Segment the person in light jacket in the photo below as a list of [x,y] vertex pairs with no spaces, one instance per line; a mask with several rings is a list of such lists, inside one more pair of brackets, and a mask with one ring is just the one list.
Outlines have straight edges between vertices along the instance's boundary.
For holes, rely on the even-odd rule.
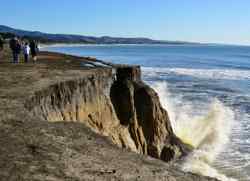
[[24,62],[27,63],[28,63],[29,58],[30,48],[27,42],[25,42],[23,48]]

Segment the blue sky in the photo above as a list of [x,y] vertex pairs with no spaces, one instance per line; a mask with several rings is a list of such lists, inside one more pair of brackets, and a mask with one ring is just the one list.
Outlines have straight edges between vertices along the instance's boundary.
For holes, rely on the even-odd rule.
[[192,41],[199,42],[214,42],[225,43],[246,44],[250,45],[250,0],[2,0],[0,8],[0,24],[7,25],[17,28],[31,30],[35,30],[52,33],[64,33],[88,35],[99,36],[107,35],[111,36],[134,37],[148,37],[156,39]]

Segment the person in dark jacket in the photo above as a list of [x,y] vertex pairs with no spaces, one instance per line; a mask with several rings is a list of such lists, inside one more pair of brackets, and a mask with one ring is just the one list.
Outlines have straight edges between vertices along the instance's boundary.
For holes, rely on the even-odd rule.
[[4,43],[4,40],[0,34],[0,53],[3,49]]
[[1,53],[4,48],[4,40],[0,34],[0,58],[2,59]]
[[31,41],[29,47],[30,45],[30,52],[34,63],[35,62],[36,62],[37,59],[38,49],[37,43],[33,40]]
[[12,38],[9,43],[9,46],[12,51],[13,59],[13,63],[19,63],[19,55],[21,51],[21,44],[17,37],[13,38]]

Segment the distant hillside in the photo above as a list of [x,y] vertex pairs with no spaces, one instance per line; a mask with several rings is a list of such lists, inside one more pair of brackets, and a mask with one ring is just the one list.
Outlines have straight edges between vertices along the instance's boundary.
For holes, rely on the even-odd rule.
[[105,36],[101,37],[87,36],[78,35],[62,34],[53,34],[45,33],[37,31],[29,31],[17,29],[2,25],[0,25],[0,33],[3,33],[14,34],[18,36],[23,38],[30,39],[30,38],[35,39],[43,43],[81,43],[102,44],[187,44],[190,42],[172,41],[164,41],[154,40],[147,38],[125,38],[113,37]]

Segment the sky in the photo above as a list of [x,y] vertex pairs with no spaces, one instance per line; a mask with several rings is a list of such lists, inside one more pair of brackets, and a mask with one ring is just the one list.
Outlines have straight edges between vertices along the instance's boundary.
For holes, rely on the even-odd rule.
[[99,36],[137,37],[145,37],[162,40],[175,40],[197,42],[243,44],[250,45],[250,0],[1,0],[0,11],[0,24],[10,26],[14,28],[52,33],[60,33]]

